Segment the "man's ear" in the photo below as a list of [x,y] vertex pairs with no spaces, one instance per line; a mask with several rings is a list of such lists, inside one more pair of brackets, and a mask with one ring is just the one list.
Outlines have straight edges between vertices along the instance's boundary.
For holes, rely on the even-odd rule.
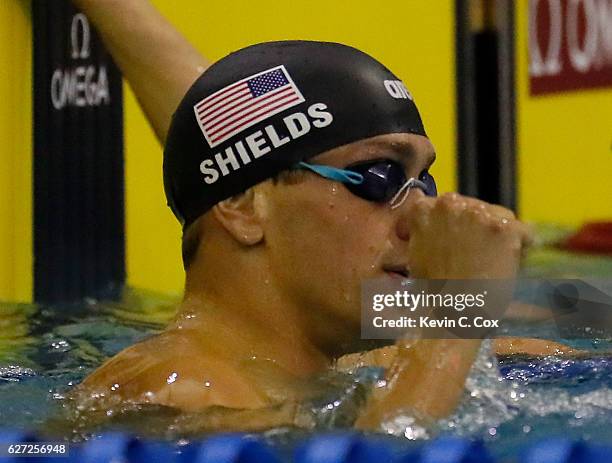
[[261,218],[255,205],[255,188],[250,188],[244,192],[222,201],[217,204],[213,207],[213,212],[215,217],[230,234],[240,243],[248,246],[257,244],[263,240],[264,234]]

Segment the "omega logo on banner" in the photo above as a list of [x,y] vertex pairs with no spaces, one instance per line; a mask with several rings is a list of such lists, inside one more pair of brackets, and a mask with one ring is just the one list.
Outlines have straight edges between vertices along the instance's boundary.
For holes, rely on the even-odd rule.
[[[110,103],[109,85],[106,66],[83,63],[71,67],[54,69],[51,80],[51,98],[53,106],[56,110],[62,110],[66,105],[80,107],[106,105]],[[70,41],[71,51],[70,58],[75,61],[82,61],[90,58],[90,43],[91,35],[90,26],[86,16],[80,12],[73,16],[70,31]]]
[[529,0],[529,69],[531,94],[535,95],[587,88],[612,86],[612,0]]

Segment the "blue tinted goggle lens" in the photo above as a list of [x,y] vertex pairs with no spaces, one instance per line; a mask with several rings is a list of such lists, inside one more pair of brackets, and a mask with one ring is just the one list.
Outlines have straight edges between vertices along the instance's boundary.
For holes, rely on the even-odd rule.
[[419,180],[425,183],[427,187],[426,186],[425,194],[428,196],[437,197],[437,188],[435,180],[433,176],[427,171],[419,176]]
[[[407,181],[404,167],[398,162],[391,160],[376,160],[363,163],[349,165],[345,169],[351,171],[356,172],[363,176],[363,182],[357,184],[345,183],[345,186],[355,195],[367,200],[377,202],[388,202],[393,198]],[[437,196],[437,190],[434,178],[426,170],[419,178],[426,186],[425,194],[429,196]]]

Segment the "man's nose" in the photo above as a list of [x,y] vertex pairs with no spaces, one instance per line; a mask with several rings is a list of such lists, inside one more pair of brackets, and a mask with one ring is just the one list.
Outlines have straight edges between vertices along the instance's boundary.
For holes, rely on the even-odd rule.
[[412,229],[418,222],[424,218],[423,216],[430,205],[428,203],[434,199],[426,196],[420,188],[412,188],[403,204],[400,205],[397,209],[397,218],[395,226],[396,235],[401,240],[408,241],[410,237],[410,233]]

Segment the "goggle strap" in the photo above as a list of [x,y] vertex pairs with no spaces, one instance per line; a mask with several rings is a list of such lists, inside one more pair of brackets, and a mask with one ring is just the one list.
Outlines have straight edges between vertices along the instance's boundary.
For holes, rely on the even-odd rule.
[[315,165],[304,162],[299,162],[298,166],[309,170],[325,178],[343,183],[358,184],[363,183],[364,179],[363,175],[353,171],[322,165]]
[[[391,209],[395,209],[399,207],[403,204],[406,199],[411,188],[416,187],[421,189],[425,193],[427,193],[427,185],[423,182],[415,178],[410,178],[402,186],[390,201]],[[400,197],[402,198],[397,202]]]

